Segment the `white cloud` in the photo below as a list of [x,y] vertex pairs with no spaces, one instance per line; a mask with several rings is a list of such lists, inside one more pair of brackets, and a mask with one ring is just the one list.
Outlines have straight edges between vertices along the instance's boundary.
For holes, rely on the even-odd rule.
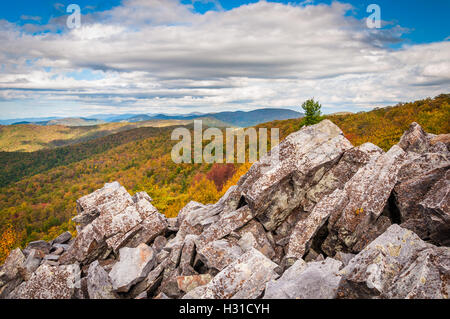
[[[30,34],[7,22],[0,22],[0,42],[9,44],[0,48],[0,102],[36,98],[77,104],[86,115],[86,106],[93,105],[91,114],[98,113],[98,107],[128,111],[133,110],[152,113],[159,109],[166,112],[191,111],[218,111],[226,109],[249,109],[261,107],[293,107],[312,96],[318,98],[328,111],[341,110],[356,110],[436,95],[447,91],[450,83],[450,42],[405,46],[399,49],[390,49],[388,44],[396,42],[404,29],[398,26],[388,30],[368,30],[363,22],[345,14],[353,8],[347,4],[335,2],[331,5],[313,5],[308,2],[297,6],[263,2],[242,6],[231,11],[215,10],[203,14],[194,13],[191,5],[183,5],[174,0],[127,0],[120,6],[108,11],[83,17],[84,23],[80,29],[59,33]],[[81,70],[91,70],[97,75],[94,79],[78,78],[69,74]]]

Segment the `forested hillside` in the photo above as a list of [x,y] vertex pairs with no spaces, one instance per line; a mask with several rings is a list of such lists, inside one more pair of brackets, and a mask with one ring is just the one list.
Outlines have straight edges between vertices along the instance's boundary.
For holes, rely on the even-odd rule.
[[77,144],[48,150],[42,150],[34,152],[0,152],[0,162],[2,165],[0,168],[0,187],[2,187],[26,177],[41,173],[58,166],[61,166],[80,161],[96,154],[102,153],[115,147],[132,141],[139,140],[154,136],[166,135],[173,130],[173,127],[160,128],[148,127],[132,129],[123,132],[114,134]]
[[[249,169],[250,164],[175,164],[171,159],[170,152],[175,142],[170,140],[171,127],[165,128],[144,128],[132,130],[94,140],[89,142],[51,150],[29,153],[1,153],[0,183],[4,186],[0,189],[0,235],[3,239],[0,248],[0,262],[12,247],[37,239],[50,239],[64,230],[76,231],[70,219],[75,213],[75,200],[101,187],[107,182],[118,181],[131,192],[146,191],[154,200],[153,205],[168,216],[175,216],[182,207],[191,200],[207,203],[214,202]],[[348,139],[356,146],[369,141],[387,150],[398,141],[411,122],[418,122],[426,131],[436,134],[450,133],[450,94],[445,94],[432,99],[427,99],[363,113],[327,116],[341,128]],[[302,119],[267,122],[258,127],[279,127],[281,139],[300,128]]]
[[0,126],[0,151],[11,152],[32,152],[40,150],[49,149],[80,143],[113,134],[141,127],[163,127],[175,125],[187,125],[193,121],[187,120],[156,120],[154,121],[149,121],[133,123],[108,123],[99,125],[85,126],[41,125],[31,124],[27,124]]
[[[435,134],[442,134],[450,132],[450,94],[442,94],[434,98],[430,98],[409,103],[399,103],[398,105],[375,109],[368,112],[361,112],[353,114],[330,115],[323,117],[329,119],[341,128],[346,136],[355,146],[360,145],[366,142],[371,142],[377,145],[386,151],[395,144],[397,143],[403,133],[413,121],[419,123],[427,132]],[[294,119],[296,120],[274,121],[260,126],[279,127],[281,135],[285,136],[299,129],[301,124],[301,119]]]

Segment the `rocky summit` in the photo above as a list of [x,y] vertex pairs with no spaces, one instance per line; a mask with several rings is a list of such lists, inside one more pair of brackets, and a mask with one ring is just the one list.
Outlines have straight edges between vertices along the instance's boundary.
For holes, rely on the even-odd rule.
[[77,237],[65,232],[51,242],[39,241],[30,243],[26,248],[13,250],[0,269],[0,297],[9,299],[60,298],[92,299],[247,298],[448,298],[450,290],[450,136],[428,134],[416,123],[412,123],[399,142],[387,152],[370,143],[354,147],[344,136],[341,130],[329,120],[304,128],[290,135],[277,146],[278,157],[269,153],[258,161],[216,204],[206,205],[192,201],[182,209],[176,218],[167,218],[152,205],[152,199],[144,192],[132,196],[117,181],[77,200]]

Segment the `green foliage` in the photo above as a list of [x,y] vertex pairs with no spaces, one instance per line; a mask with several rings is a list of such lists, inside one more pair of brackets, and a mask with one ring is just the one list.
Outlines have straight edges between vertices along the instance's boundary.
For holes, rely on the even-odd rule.
[[312,125],[319,123],[323,118],[321,116],[321,105],[317,100],[316,102],[313,98],[305,101],[301,106],[304,111],[305,115],[302,122],[302,127],[303,125],[307,126]]

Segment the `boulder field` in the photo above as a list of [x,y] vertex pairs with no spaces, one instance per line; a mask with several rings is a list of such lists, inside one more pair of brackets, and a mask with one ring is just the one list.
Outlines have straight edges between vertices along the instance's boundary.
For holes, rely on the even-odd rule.
[[50,242],[40,241],[32,242],[24,249],[14,249],[0,269],[0,297],[8,299],[155,299],[182,298],[186,299],[321,298],[448,298],[450,290],[450,135],[429,135],[416,123],[412,123],[399,142],[387,152],[368,142],[354,148],[338,127],[327,119],[318,124],[306,127],[290,135],[276,147],[279,156],[265,155],[215,204],[188,203],[175,218],[167,218],[155,208],[149,195],[143,192],[132,196],[117,181],[77,200],[77,236],[73,238],[70,233],[64,233]]

